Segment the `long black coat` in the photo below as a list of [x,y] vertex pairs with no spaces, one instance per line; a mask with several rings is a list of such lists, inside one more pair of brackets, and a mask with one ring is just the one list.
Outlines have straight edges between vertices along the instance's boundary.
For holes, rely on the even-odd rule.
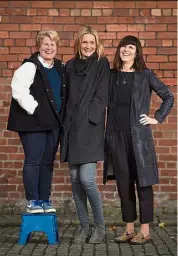
[[[155,118],[161,124],[169,113],[173,105],[174,99],[173,95],[168,87],[162,83],[152,71],[148,70],[144,70],[143,72],[134,72],[134,80],[132,85],[131,104],[130,118],[131,126],[131,130],[133,145],[137,168],[139,183],[140,186],[143,187],[155,184],[159,182],[158,175],[158,171],[156,157],[153,140],[151,129],[150,125],[143,125],[139,122],[141,114],[145,114],[149,115],[149,108],[152,90],[160,97],[163,101],[159,109],[155,113]],[[104,184],[110,179],[116,179],[113,172],[112,159],[113,140],[112,136],[113,132],[113,124],[115,112],[115,106],[117,95],[117,89],[119,85],[119,73],[114,70],[111,73],[111,81],[109,91],[109,101],[107,117],[107,124],[105,142],[105,151],[104,172],[104,176],[103,178]],[[118,148],[119,153],[120,148]]]
[[[67,86],[67,102],[64,120],[64,132],[61,144],[61,162],[67,161],[71,164],[82,164],[104,160],[104,139],[105,117],[105,113],[108,97],[108,89],[110,77],[110,72],[108,60],[104,57],[102,57],[98,60],[96,59],[85,76],[81,84],[77,82],[78,80],[75,68],[74,67],[74,59],[69,60],[66,64]],[[66,158],[68,154],[68,159]]]
[[8,130],[20,132],[33,132],[51,130],[61,127],[62,122],[64,113],[66,97],[66,86],[65,71],[64,66],[60,60],[54,58],[54,63],[55,67],[61,78],[61,94],[62,104],[60,113],[58,112],[50,85],[49,84],[46,73],[42,65],[38,59],[38,52],[32,55],[29,59],[25,59],[23,63],[30,62],[34,63],[37,67],[36,72],[33,83],[30,87],[30,93],[35,99],[39,103],[33,115],[29,115],[19,104],[13,97],[11,103],[7,127]]

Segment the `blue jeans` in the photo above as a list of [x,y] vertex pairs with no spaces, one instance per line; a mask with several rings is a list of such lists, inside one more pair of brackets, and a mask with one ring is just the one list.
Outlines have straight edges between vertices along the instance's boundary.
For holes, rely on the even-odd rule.
[[84,226],[89,226],[89,218],[87,206],[87,199],[89,200],[90,206],[91,206],[94,218],[94,224],[97,225],[104,225],[104,219],[103,214],[102,203],[100,193],[98,189],[98,187],[95,181],[96,167],[96,163],[89,163],[85,164],[69,165],[70,173],[70,177],[72,185],[72,190],[76,206],[77,213],[80,221],[81,226],[86,227]]
[[25,157],[23,171],[23,179],[25,192],[27,200],[48,200],[50,196],[51,192],[51,187],[53,171],[53,166],[55,158],[59,143],[59,128],[51,131],[37,132],[19,132],[19,136],[24,150]]

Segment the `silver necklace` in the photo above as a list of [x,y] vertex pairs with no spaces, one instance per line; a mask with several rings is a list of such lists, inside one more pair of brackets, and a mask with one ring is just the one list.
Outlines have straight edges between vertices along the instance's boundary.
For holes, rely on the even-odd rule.
[[122,70],[121,73],[123,79],[122,83],[124,84],[128,83],[126,81],[131,72],[128,72],[128,74],[125,78],[124,76]]

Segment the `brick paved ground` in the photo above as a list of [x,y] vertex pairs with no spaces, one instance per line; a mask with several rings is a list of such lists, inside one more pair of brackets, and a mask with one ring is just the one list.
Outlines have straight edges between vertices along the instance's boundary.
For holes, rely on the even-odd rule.
[[123,226],[119,227],[117,231],[112,230],[109,225],[106,228],[106,240],[104,244],[98,245],[92,245],[88,244],[80,245],[74,244],[74,238],[79,230],[78,225],[71,224],[67,224],[59,227],[60,233],[60,237],[61,241],[59,245],[48,245],[47,241],[47,237],[42,233],[33,233],[31,238],[29,242],[25,246],[21,246],[17,244],[19,233],[19,227],[15,225],[11,227],[7,225],[0,225],[0,256],[13,256],[17,255],[28,256],[44,256],[42,255],[55,256],[57,255],[62,256],[129,256],[160,256],[177,255],[176,236],[176,226],[165,226],[165,228],[160,228],[156,224],[151,227],[151,231],[152,241],[144,245],[140,245],[122,244],[119,245],[114,242],[114,238],[118,232],[122,232],[125,228]]

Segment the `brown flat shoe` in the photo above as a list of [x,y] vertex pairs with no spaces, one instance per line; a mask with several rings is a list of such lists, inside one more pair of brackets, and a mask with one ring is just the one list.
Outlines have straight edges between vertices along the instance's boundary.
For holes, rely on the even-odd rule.
[[145,243],[151,240],[151,239],[150,235],[144,236],[144,234],[140,232],[138,232],[134,238],[130,240],[131,243],[136,245],[136,244],[140,245]]
[[129,234],[128,231],[124,231],[121,235],[115,238],[115,242],[118,243],[124,243],[128,242],[136,236],[136,233],[134,232]]

